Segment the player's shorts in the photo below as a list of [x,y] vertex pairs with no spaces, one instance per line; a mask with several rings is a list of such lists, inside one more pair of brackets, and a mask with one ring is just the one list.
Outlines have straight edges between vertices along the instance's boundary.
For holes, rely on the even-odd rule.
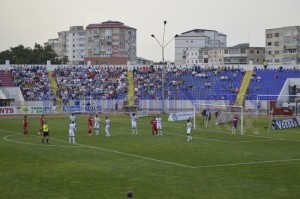
[[187,134],[191,134],[192,129],[187,129]]
[[69,136],[75,136],[75,132],[73,131],[69,131]]
[[136,122],[132,122],[132,128],[137,128],[137,126]]
[[43,132],[43,135],[44,137],[49,136],[49,132]]
[[94,129],[99,129],[99,124],[95,124],[94,127]]
[[162,125],[159,125],[158,123],[157,128],[158,129],[162,129]]

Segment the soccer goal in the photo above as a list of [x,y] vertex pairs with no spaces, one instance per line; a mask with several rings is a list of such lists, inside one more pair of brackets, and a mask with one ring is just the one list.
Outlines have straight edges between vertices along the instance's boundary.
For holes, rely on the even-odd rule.
[[213,126],[219,126],[219,129],[223,130],[228,129],[231,133],[232,124],[234,116],[235,117],[237,117],[239,121],[237,122],[239,123],[238,127],[241,135],[245,134],[244,133],[244,111],[243,106],[222,105],[216,104],[199,104],[195,103],[193,108],[194,114],[194,129],[198,128],[210,128]]

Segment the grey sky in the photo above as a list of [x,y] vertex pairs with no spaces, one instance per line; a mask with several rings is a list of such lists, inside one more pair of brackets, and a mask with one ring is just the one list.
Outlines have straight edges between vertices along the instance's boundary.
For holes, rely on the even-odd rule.
[[[300,25],[300,0],[216,0],[212,1],[206,0],[151,0],[147,1],[141,0],[31,0],[0,0],[0,25],[1,29],[0,34],[0,51],[2,51],[21,44],[25,46],[33,47],[34,43],[42,44],[51,38],[56,38],[59,31],[68,30],[70,26],[78,25],[82,25],[86,26],[91,23],[100,23],[108,20],[119,21],[127,25],[137,29],[137,56],[156,61],[161,60],[161,49],[154,39],[150,35],[155,34],[159,41],[162,41],[163,27],[163,21],[167,19],[165,42],[169,41],[175,34],[179,34],[194,29],[214,29],[227,35],[228,46],[249,42],[251,46],[265,46],[265,29]],[[174,40],[165,49],[165,59],[174,61]]]

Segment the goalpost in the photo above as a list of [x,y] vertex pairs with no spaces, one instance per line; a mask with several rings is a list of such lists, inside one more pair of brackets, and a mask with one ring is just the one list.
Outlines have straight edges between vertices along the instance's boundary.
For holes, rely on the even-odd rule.
[[[224,103],[223,105],[217,104],[207,104],[195,103],[193,107],[194,117],[194,129],[196,129],[196,126],[200,126],[200,122],[202,124],[204,128],[208,128],[212,125],[218,125],[220,126],[224,124],[228,124],[228,123],[232,124],[234,116],[239,118],[238,124],[240,122],[239,129],[242,136],[244,133],[244,110],[243,106],[225,105]],[[197,116],[200,116],[200,121],[197,121]],[[214,124],[211,123],[213,118],[214,118]]]

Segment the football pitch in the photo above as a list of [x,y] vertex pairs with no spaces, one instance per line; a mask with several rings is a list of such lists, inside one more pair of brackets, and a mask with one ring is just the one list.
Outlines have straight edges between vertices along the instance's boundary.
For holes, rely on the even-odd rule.
[[[132,135],[130,117],[109,115],[111,122],[111,137],[106,137],[104,130],[105,115],[100,115],[100,135],[87,136],[87,125],[88,115],[77,115],[77,121],[76,144],[68,144],[69,115],[44,115],[49,124],[50,138],[50,144],[41,144],[41,135],[37,134],[39,127],[39,116],[28,115],[28,136],[23,136],[23,116],[5,117],[0,118],[0,149],[1,153],[0,166],[0,198],[58,199],[75,198],[96,198],[115,199],[126,198],[127,191],[132,191],[135,199],[171,198],[188,199],[226,199],[245,198],[268,199],[281,198],[296,199],[300,198],[300,128],[268,131],[269,117],[259,117],[257,129],[249,130],[243,135],[238,134],[232,135],[230,125],[216,126],[212,124],[206,129],[199,119],[197,121],[197,129],[192,132],[193,139],[187,143],[186,132],[186,121],[167,122],[167,116],[163,116],[163,136],[152,136],[149,122],[153,117],[139,118],[137,123],[138,127],[138,135]],[[253,134],[256,130],[260,134]]]

